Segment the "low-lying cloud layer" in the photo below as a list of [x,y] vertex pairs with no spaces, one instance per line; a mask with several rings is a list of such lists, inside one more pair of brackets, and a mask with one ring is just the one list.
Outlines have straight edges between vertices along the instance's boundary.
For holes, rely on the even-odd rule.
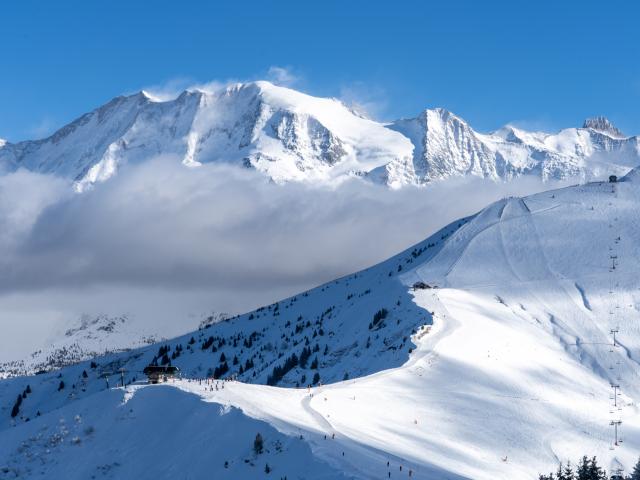
[[60,179],[22,171],[0,178],[0,323],[3,331],[0,350],[6,352],[29,347],[16,346],[12,339],[38,338],[38,332],[48,332],[84,313],[134,314],[151,331],[157,328],[164,334],[174,334],[194,327],[201,313],[212,312],[242,312],[371,265],[401,251],[459,217],[473,213],[490,202],[507,195],[530,193],[544,188],[538,180],[522,179],[503,185],[480,179],[456,179],[423,188],[405,188],[395,191],[355,179],[335,187],[296,184],[274,185],[252,171],[212,164],[186,169],[176,158],[164,157],[124,169],[113,179],[84,194],[73,194],[69,185]]

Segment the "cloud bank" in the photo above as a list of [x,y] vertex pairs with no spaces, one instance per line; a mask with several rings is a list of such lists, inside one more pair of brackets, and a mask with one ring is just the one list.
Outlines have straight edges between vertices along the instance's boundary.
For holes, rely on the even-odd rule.
[[483,208],[488,203],[507,195],[524,194],[550,187],[528,178],[504,184],[478,179],[454,179],[425,188],[404,188],[396,191],[355,179],[334,187],[297,184],[274,185],[255,172],[230,166],[208,164],[194,169],[184,168],[176,158],[160,157],[140,165],[125,167],[116,177],[83,194],[73,194],[69,184],[57,178],[22,171],[0,178],[0,324],[5,334],[0,341],[0,352],[18,348],[10,338],[31,338],[29,332],[52,331],[83,313],[133,314],[150,330],[171,336],[194,327],[200,315],[211,311],[234,313],[249,310],[379,262],[421,240],[449,222]]

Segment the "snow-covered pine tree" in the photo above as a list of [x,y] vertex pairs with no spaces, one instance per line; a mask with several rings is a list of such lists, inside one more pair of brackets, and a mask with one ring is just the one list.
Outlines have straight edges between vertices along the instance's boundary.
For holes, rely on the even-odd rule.
[[639,458],[633,469],[632,473],[627,477],[628,479],[629,480],[640,480],[640,458]]
[[574,480],[575,478],[575,474],[571,466],[571,462],[567,462],[566,466],[564,468],[563,472],[564,480]]

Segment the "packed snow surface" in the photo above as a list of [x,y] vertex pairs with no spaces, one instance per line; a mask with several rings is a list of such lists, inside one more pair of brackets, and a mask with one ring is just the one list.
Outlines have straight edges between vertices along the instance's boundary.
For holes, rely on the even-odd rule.
[[[141,462],[153,472],[177,468],[183,478],[199,478],[207,467],[213,476],[234,478],[396,478],[445,479],[530,479],[556,468],[559,462],[594,454],[607,469],[622,467],[629,471],[640,451],[638,360],[640,356],[639,307],[640,184],[635,171],[617,184],[595,182],[521,198],[507,198],[451,225],[412,248],[372,268],[165,343],[102,358],[36,376],[12,378],[0,383],[0,478],[55,476],[76,458],[82,460],[65,471],[67,478],[86,478],[90,474],[112,478],[137,477]],[[184,378],[162,385],[139,385],[142,367],[154,360],[179,366]],[[252,454],[252,438],[261,431],[270,452]],[[29,384],[29,389],[14,420],[10,416],[11,406]],[[114,390],[122,366],[127,383],[139,382]],[[621,420],[618,445],[614,445],[613,421]],[[109,391],[101,374],[112,371]],[[238,381],[201,380],[216,375]],[[614,403],[613,383],[621,387]],[[276,467],[266,475],[265,463]]]

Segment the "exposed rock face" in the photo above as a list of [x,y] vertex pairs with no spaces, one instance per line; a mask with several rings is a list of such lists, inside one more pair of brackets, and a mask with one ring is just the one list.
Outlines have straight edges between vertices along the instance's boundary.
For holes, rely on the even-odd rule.
[[606,117],[602,116],[598,116],[586,119],[583,124],[583,128],[587,129],[591,129],[604,134],[617,138],[624,138],[625,136],[622,131],[616,128]]

